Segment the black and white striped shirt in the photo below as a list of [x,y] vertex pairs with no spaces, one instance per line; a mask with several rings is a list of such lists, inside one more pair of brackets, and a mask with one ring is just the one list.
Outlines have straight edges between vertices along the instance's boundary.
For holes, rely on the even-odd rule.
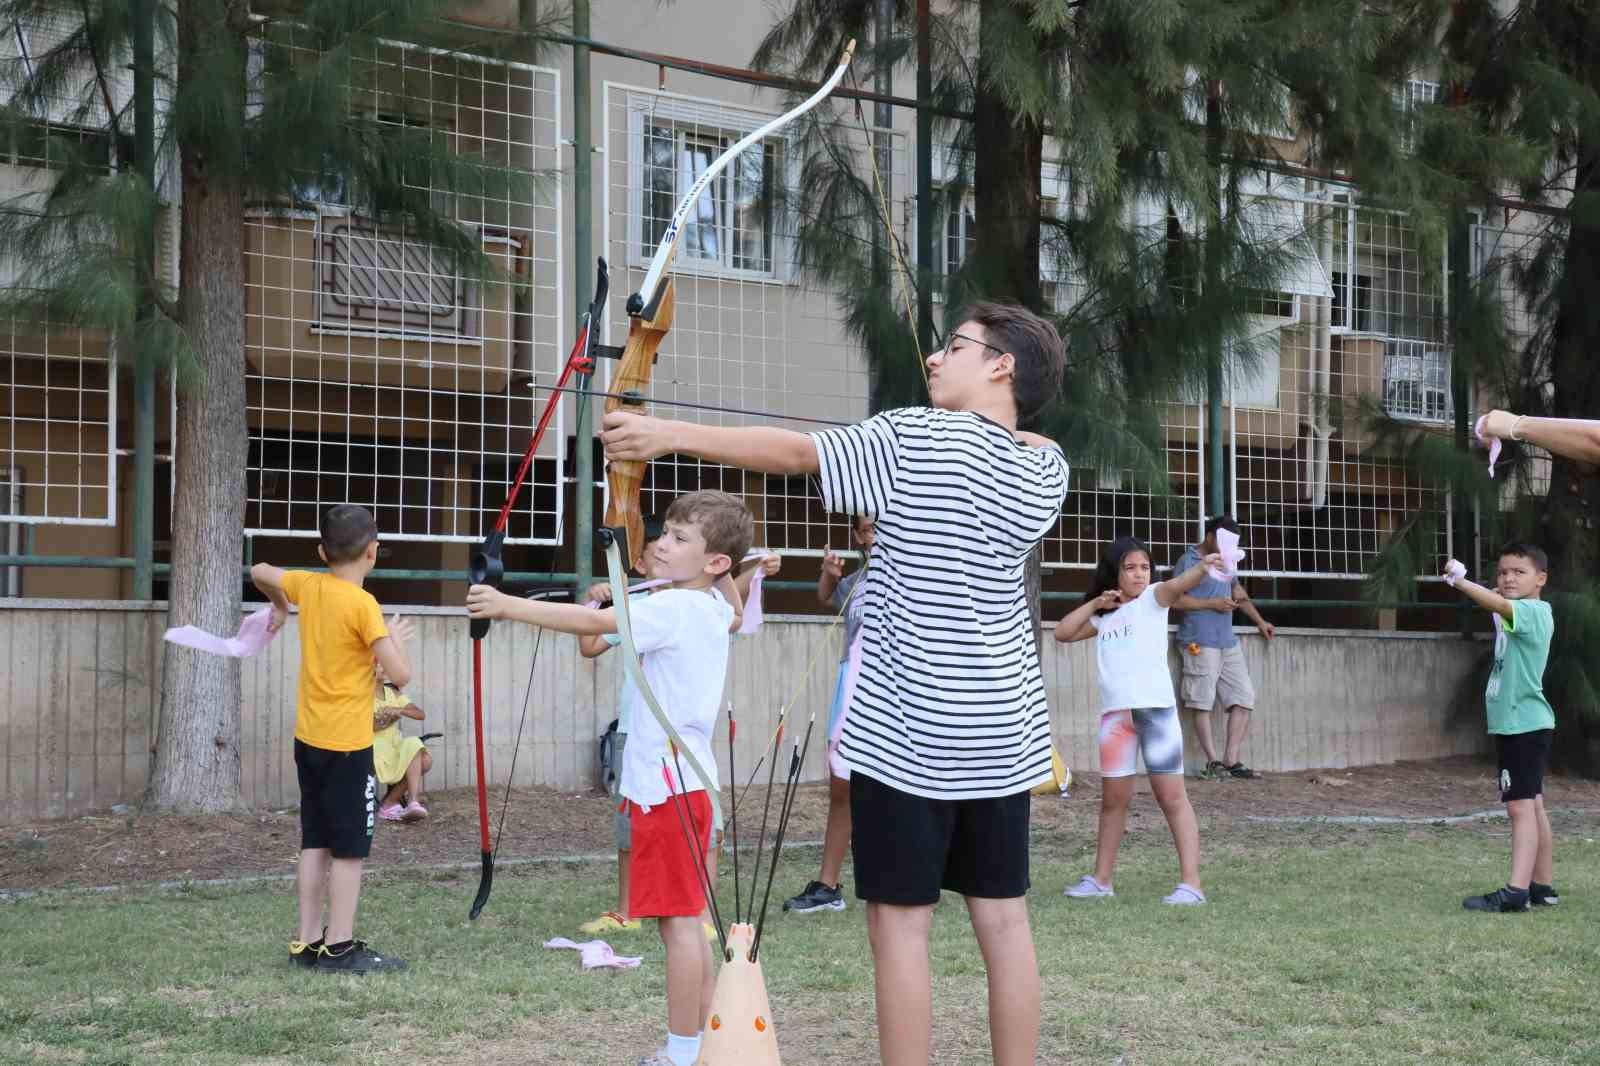
[[866,583],[862,664],[838,748],[846,767],[900,790],[936,800],[1010,796],[1050,778],[1051,770],[1049,717],[1024,584],[1024,561],[1035,544],[1056,524],[1067,487],[1068,465],[1058,448],[1027,448],[1002,426],[973,413],[908,407],[880,414],[859,425],[814,434],[825,505],[832,511],[873,517],[877,532],[870,580]]

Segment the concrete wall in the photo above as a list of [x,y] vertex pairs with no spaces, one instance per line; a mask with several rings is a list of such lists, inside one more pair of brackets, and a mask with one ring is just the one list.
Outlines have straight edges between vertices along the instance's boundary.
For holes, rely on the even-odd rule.
[[[75,815],[141,799],[158,731],[165,605],[0,599],[0,652],[7,666],[0,687],[0,761],[4,765],[0,823]],[[1354,766],[1480,751],[1486,741],[1475,714],[1452,723],[1450,697],[1482,646],[1443,635],[1282,629],[1270,648],[1256,636],[1244,639],[1261,702],[1244,758],[1264,770]],[[500,623],[484,643],[488,776],[500,784],[510,775],[516,749],[515,783],[581,790],[594,782],[595,738],[613,716],[619,669],[614,653],[593,665],[579,657],[574,639]],[[738,761],[742,782],[770,741],[780,712],[789,706],[789,741],[800,736],[813,712],[818,719],[805,769],[808,780],[820,777],[824,722],[833,687],[839,628],[825,621],[777,616],[754,637],[736,640],[727,693],[740,719]],[[472,778],[471,652],[464,619],[453,609],[406,608],[418,626],[412,696],[429,714],[424,729],[446,734],[430,744],[436,758],[429,789],[467,787]],[[299,649],[294,620],[263,656],[243,662],[243,793],[247,805],[289,807],[298,801],[291,752]],[[1092,642],[1062,647],[1048,642],[1045,666],[1058,745],[1072,767],[1094,770],[1097,715]],[[515,738],[524,701],[530,701],[520,745]],[[725,740],[718,752],[727,781]]]

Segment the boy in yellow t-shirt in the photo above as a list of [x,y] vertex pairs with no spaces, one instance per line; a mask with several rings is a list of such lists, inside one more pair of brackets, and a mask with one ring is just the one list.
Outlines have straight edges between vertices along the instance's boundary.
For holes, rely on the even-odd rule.
[[[359,973],[401,969],[405,963],[373,951],[352,936],[363,864],[370,850],[376,803],[373,751],[374,658],[396,685],[410,680],[410,665],[402,646],[411,627],[397,618],[386,628],[377,600],[361,586],[377,561],[377,526],[369,510],[355,505],[337,505],[321,516],[319,553],[330,572],[287,571],[264,563],[251,568],[253,584],[273,602],[272,631],[282,627],[291,604],[299,607],[301,654],[294,750],[301,800],[302,845],[296,876],[299,911],[299,935],[290,944],[290,962],[310,968]],[[326,927],[321,920],[325,895],[327,908]]]

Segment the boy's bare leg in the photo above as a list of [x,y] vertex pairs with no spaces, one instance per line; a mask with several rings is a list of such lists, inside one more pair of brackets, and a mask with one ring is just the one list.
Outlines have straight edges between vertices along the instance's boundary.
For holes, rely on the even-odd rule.
[[332,858],[328,875],[328,922],[326,939],[329,944],[338,944],[353,939],[353,930],[360,890],[362,871],[364,860]]
[[849,848],[851,831],[850,788],[848,780],[829,775],[829,803],[819,878],[824,885],[837,886],[841,884],[842,865]]
[[1033,1066],[1036,1060],[1040,1025],[1040,981],[1025,897],[998,899],[967,897],[966,901],[987,971],[989,1022],[994,1066]]
[[625,918],[629,918],[629,900],[631,865],[631,849],[618,849],[618,900],[616,912]]
[[933,906],[901,906],[871,902],[867,906],[869,938],[874,959],[876,1007],[882,1066],[929,1066],[931,1038],[931,978],[928,952]]
[[1512,888],[1527,890],[1533,875],[1541,845],[1540,820],[1536,799],[1509,800],[1506,805],[1512,828],[1512,852],[1510,876],[1507,883]]
[[1094,878],[1103,886],[1112,886],[1117,853],[1125,830],[1128,807],[1134,791],[1135,777],[1102,778],[1102,802],[1099,817]]
[[299,940],[304,943],[312,943],[322,938],[323,905],[331,854],[328,849],[309,849],[301,851],[296,869],[296,883],[298,906]]
[[[1227,717],[1226,744],[1224,763],[1231,767],[1239,763],[1243,743],[1247,734],[1252,709],[1240,706],[1230,707]],[[1209,719],[1207,725],[1209,733]]]
[[669,1033],[691,1038],[702,1030],[711,995],[711,954],[709,944],[703,932],[700,915],[659,918],[658,931],[666,952],[666,974]]
[[1180,881],[1198,890],[1201,888],[1199,865],[1199,841],[1196,817],[1186,793],[1185,783],[1181,773],[1149,774],[1151,787],[1157,801],[1166,817],[1173,836],[1180,863]]
[[1213,733],[1210,711],[1196,708],[1184,708],[1192,714],[1194,727],[1197,741],[1208,762],[1217,762],[1218,760]]
[[1533,880],[1545,885],[1553,885],[1553,836],[1542,794],[1534,798],[1539,837],[1539,845],[1533,870]]

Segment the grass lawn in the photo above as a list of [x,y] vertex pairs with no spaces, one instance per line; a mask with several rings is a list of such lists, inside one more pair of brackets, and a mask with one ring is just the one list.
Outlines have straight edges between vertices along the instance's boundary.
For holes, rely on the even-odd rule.
[[[1158,816],[1128,837],[1114,902],[1069,902],[1060,889],[1085,871],[1092,842],[1036,840],[1032,913],[1045,983],[1041,1063],[1600,1063],[1600,817],[1572,815],[1557,824],[1557,882],[1565,901],[1553,910],[1517,916],[1467,915],[1459,898],[1500,884],[1509,852],[1504,823],[1440,828],[1261,827],[1241,821],[1205,840],[1208,907],[1176,910],[1159,903],[1175,879],[1175,861]],[[392,873],[368,879],[358,929],[378,947],[410,960],[408,973],[367,979],[294,971],[284,959],[294,908],[289,885],[45,894],[0,905],[0,1063],[414,1063],[632,1064],[664,1033],[662,952],[652,932],[621,935],[613,944],[646,960],[636,972],[583,974],[574,953],[540,948],[609,904],[615,872],[605,863],[503,868],[484,918],[470,928],[464,919],[477,873]],[[838,915],[784,917],[775,903],[762,955],[781,1046],[788,1066],[876,1063],[872,978],[861,908]],[[987,1063],[984,972],[959,901],[947,896],[934,925],[936,1063]],[[773,896],[792,892],[814,874],[815,850],[796,850],[786,856]]]

